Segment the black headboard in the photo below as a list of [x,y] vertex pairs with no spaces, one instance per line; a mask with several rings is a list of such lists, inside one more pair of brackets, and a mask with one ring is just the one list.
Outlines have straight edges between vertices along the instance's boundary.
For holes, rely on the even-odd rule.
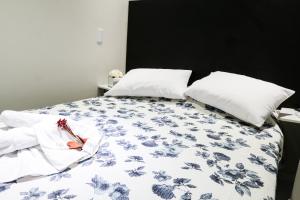
[[218,70],[242,74],[272,82],[297,91],[283,106],[300,107],[300,75],[297,71],[300,66],[299,60],[300,56],[300,5],[300,0],[194,0],[158,0],[156,1],[129,1],[129,8],[127,50],[126,71],[135,68],[177,68],[193,70],[190,83],[209,74],[210,72]]

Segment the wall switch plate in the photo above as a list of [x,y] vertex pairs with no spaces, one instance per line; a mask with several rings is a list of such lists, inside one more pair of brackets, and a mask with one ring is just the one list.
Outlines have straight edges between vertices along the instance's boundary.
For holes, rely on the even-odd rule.
[[103,34],[104,30],[102,28],[98,28],[97,31],[97,44],[100,45],[103,43]]

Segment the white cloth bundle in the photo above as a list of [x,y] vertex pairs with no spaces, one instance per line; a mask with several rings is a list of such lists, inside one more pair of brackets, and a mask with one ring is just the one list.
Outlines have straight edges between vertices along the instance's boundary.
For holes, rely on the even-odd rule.
[[9,153],[19,150],[32,147],[38,145],[38,141],[35,133],[32,128],[24,127],[22,128],[17,128],[11,129],[7,131],[1,131],[0,129],[0,156]]
[[4,111],[1,115],[1,120],[7,125],[14,128],[4,131],[0,131],[0,164],[1,168],[0,173],[0,182],[6,182],[15,180],[18,178],[26,176],[32,176],[47,175],[59,172],[65,169],[74,163],[88,158],[95,154],[99,148],[102,136],[93,126],[82,122],[76,122],[70,119],[67,119],[68,124],[76,134],[83,138],[88,138],[81,151],[68,149],[67,141],[75,140],[66,131],[58,128],[56,122],[61,118],[60,116],[46,115],[41,115],[21,112],[9,111]]
[[59,116],[52,115],[38,114],[29,113],[23,112],[14,111],[6,110],[1,113],[0,120],[5,124],[10,127],[16,128],[21,127],[30,127],[44,120],[56,118],[59,118]]

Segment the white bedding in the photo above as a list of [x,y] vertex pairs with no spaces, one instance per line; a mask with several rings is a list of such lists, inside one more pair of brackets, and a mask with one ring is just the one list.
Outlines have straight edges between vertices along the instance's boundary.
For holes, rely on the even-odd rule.
[[280,158],[280,145],[282,141],[282,135],[280,129],[271,119],[260,129],[248,125],[213,108],[198,104],[189,100],[172,100],[149,98],[126,98],[100,97],[36,110],[31,112],[67,116],[75,120],[87,120],[97,127],[100,134],[104,134],[105,136],[96,155],[60,173],[48,176],[31,179],[27,177],[10,183],[0,183],[0,199],[81,199],[107,199],[120,200],[185,199],[236,200],[240,199],[269,200],[275,199],[277,165]]

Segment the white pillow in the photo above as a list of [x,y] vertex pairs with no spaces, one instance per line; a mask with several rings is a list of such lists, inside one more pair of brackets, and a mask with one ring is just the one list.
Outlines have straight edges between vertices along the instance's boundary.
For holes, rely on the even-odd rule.
[[186,91],[189,78],[192,72],[191,70],[186,70],[164,69],[153,69],[142,68],[130,70],[115,86],[103,95],[108,96],[140,96],[159,97],[163,97],[173,99],[185,99],[184,92]]
[[262,126],[265,121],[278,106],[289,97],[294,94],[294,91],[289,89],[284,88],[272,83],[237,74],[222,72],[217,71],[212,73],[208,76],[194,82],[188,89],[185,94],[196,100],[222,110],[244,121],[252,124],[258,127]]

